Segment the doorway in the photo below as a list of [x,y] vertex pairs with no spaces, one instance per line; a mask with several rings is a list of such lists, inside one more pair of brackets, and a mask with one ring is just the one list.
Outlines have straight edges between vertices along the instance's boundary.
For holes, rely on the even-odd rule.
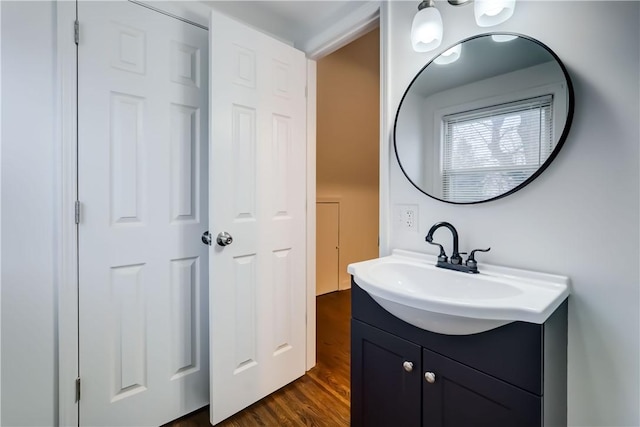
[[[379,64],[379,29],[376,28],[333,53],[317,60],[317,130],[316,153],[317,248],[316,271],[317,294],[350,289],[350,278],[347,272],[347,264],[378,257],[379,203],[379,88],[380,83]],[[338,250],[331,252],[329,247],[337,228]],[[330,203],[339,203],[338,225],[334,224],[336,208],[330,211]],[[333,274],[336,256],[338,275]],[[335,277],[335,283],[327,283],[330,277]]]
[[[308,373],[327,372],[336,379],[347,378],[346,387],[349,394],[350,351],[351,283],[347,268],[347,264],[378,257],[379,203],[379,187],[380,33],[376,28],[333,53],[317,61],[316,207],[316,250],[317,358],[317,366]],[[337,242],[335,250],[331,251],[333,242]]]

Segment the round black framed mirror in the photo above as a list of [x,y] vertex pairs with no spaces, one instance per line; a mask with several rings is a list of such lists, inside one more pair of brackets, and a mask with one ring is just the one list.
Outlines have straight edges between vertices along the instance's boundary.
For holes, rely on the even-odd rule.
[[543,43],[523,35],[512,33],[490,33],[471,37],[449,48],[424,66],[413,79],[403,96],[397,111],[394,129],[394,146],[397,159],[404,174],[415,187],[432,198],[455,204],[474,204],[499,199],[520,190],[542,173],[558,154],[569,132],[574,110],[574,91],[568,72],[557,55]]

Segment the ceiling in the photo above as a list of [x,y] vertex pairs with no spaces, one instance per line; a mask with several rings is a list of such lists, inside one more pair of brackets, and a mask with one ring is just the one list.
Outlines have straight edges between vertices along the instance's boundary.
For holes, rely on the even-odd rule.
[[[502,43],[497,43],[487,36],[474,38],[463,43],[463,49],[459,60],[451,64],[443,65],[431,63],[422,71],[412,86],[412,92],[426,98],[431,95],[451,88],[463,86],[467,84],[523,69],[554,60],[553,56],[543,46],[526,38],[520,37],[514,40]],[[561,76],[562,70],[557,66],[556,72]],[[438,50],[443,51],[447,47],[442,47]]]
[[276,37],[297,47],[305,46],[307,42],[337,21],[355,11],[369,1],[357,0],[313,0],[263,1],[247,0],[223,1],[203,1],[203,3],[227,15],[235,18]]

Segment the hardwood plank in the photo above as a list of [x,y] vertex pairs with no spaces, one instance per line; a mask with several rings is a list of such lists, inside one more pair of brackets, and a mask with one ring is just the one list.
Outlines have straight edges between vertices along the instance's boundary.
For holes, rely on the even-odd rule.
[[[317,365],[302,377],[215,426],[219,427],[290,426],[330,427],[349,426],[350,416],[350,307],[351,295],[350,290],[328,293],[317,297]],[[200,427],[209,426],[209,407],[197,411],[166,425],[165,427]]]

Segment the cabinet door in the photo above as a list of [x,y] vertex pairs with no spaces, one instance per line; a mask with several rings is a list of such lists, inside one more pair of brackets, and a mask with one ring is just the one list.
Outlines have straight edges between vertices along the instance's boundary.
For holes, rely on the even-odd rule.
[[[351,388],[351,425],[355,427],[362,426],[370,427],[379,426],[401,426],[405,427],[420,426],[421,412],[420,406],[421,394],[421,347],[395,336],[352,319]],[[411,368],[405,362],[413,364]]]
[[[423,348],[423,427],[455,427],[459,426],[472,427],[478,426],[497,427],[517,427],[541,426],[542,412],[542,401],[540,397],[438,354]],[[426,373],[434,373],[435,380],[432,384],[426,380]]]

